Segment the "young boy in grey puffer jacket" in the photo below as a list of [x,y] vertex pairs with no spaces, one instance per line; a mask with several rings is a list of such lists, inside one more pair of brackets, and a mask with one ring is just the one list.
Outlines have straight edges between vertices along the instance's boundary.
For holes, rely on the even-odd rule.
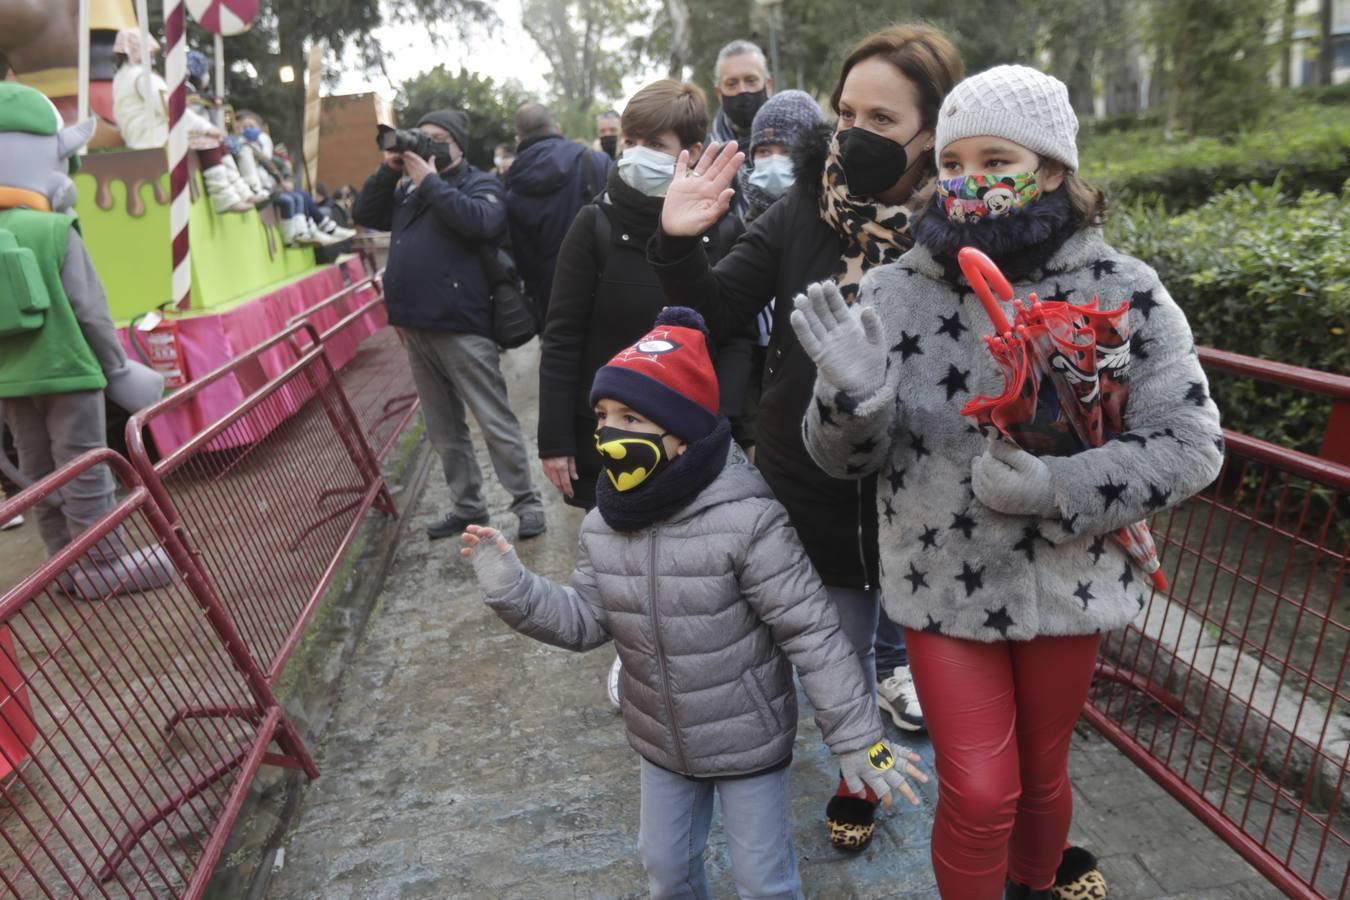
[[[916,246],[894,264],[872,270],[862,281],[858,304],[849,308],[830,285],[813,286],[797,301],[792,323],[818,370],[814,401],[804,421],[805,446],[820,466],[835,477],[861,478],[879,471],[884,607],[905,628],[913,675],[934,744],[940,788],[931,852],[941,896],[978,900],[1007,897],[1048,897],[1071,819],[1066,757],[1073,724],[1087,696],[1100,633],[1126,625],[1146,605],[1147,578],[1109,534],[1180,502],[1212,482],[1221,467],[1223,446],[1218,419],[1185,317],[1149,266],[1110,247],[1102,238],[1103,197],[1077,178],[1076,120],[1064,84],[1025,66],[1001,66],[964,80],[945,99],[934,135],[940,181],[934,203],[915,229]],[[969,245],[990,255],[1014,284],[1016,296],[1088,304],[1095,296],[1105,310],[1129,303],[1130,361],[1122,431],[1102,446],[1061,457],[1037,457],[979,431],[960,410],[974,395],[1001,395],[1004,380],[982,340],[994,330],[956,263],[956,252]]]
[[620,694],[628,740],[641,758],[640,850],[652,897],[710,896],[701,861],[712,815],[714,789],[720,795],[737,890],[746,897],[801,897],[800,880],[788,831],[787,772],[796,731],[795,666],[825,741],[836,756],[850,790],[871,790],[889,806],[892,789],[918,803],[901,772],[926,782],[913,754],[887,743],[858,658],[841,632],[837,615],[782,508],[755,469],[731,445],[729,424],[719,416],[718,388],[702,318],[692,310],[671,307],[659,315],[654,329],[598,372],[591,394],[597,416],[597,445],[607,468],[597,484],[597,507],[584,519],[570,588],[525,570],[503,538],[491,528],[472,526],[463,539],[489,606],[513,628],[548,644],[585,652],[614,639],[622,665]]

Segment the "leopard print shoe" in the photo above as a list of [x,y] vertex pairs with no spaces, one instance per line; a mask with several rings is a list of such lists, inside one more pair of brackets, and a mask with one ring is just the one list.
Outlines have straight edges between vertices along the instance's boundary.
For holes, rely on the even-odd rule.
[[1097,867],[1097,860],[1092,853],[1082,847],[1070,846],[1064,850],[1061,863],[1056,873],[1056,881],[1050,892],[1053,900],[1104,900],[1109,896],[1106,880]]
[[874,795],[869,790],[866,798],[850,795],[841,777],[837,793],[827,804],[826,816],[831,844],[841,851],[855,854],[865,850],[871,841],[875,830],[875,819],[876,803]]

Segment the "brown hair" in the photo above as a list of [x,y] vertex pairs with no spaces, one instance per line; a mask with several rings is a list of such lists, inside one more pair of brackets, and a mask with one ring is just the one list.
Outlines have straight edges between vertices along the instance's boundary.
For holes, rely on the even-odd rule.
[[892,25],[866,36],[853,49],[843,63],[837,83],[830,97],[830,106],[838,115],[843,86],[853,67],[868,59],[880,58],[898,69],[918,89],[923,126],[927,130],[934,130],[943,98],[964,76],[964,67],[960,54],[947,36],[937,28],[922,24]]
[[686,148],[702,141],[707,133],[709,122],[708,109],[703,91],[694,84],[664,78],[645,86],[629,100],[620,118],[621,131],[627,136],[649,139],[669,130],[674,131],[682,147]]
[[1082,224],[1086,226],[1103,226],[1109,217],[1109,204],[1105,193],[1100,187],[1087,181],[1074,172],[1066,172],[1061,189],[1065,192],[1070,203]]

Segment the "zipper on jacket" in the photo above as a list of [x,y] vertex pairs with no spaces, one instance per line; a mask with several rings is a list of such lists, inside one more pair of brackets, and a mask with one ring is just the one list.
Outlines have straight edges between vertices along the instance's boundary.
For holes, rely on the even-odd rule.
[[869,591],[871,587],[868,568],[865,555],[863,528],[863,501],[862,480],[855,481],[857,488],[857,502],[856,506],[857,516],[857,540],[859,556],[863,578],[863,589]]
[[658,530],[655,526],[651,529],[649,556],[650,612],[657,658],[661,673],[663,693],[669,718],[672,737],[676,754],[683,772],[688,774],[689,768],[678,726],[670,683],[668,665],[661,638],[657,609],[656,539]]

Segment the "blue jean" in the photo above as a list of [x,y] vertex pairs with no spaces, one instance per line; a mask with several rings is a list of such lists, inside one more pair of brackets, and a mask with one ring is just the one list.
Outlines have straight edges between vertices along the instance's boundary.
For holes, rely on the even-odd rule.
[[673,773],[641,759],[639,852],[648,877],[650,897],[707,900],[711,897],[703,857],[710,830],[716,792],[721,799],[723,825],[728,838],[733,876],[739,898],[799,898],[803,896],[796,858],[788,830],[788,768],[755,777],[701,782]]
[[908,658],[903,629],[889,618],[882,607],[876,628],[875,639],[875,670],[878,681],[883,681],[891,676],[895,667],[908,665]]
[[881,670],[876,658],[876,640],[880,607],[880,592],[876,589],[864,589],[826,585],[826,592],[835,606],[840,622],[842,632],[851,645],[861,664],[869,692],[875,700],[878,675]]

